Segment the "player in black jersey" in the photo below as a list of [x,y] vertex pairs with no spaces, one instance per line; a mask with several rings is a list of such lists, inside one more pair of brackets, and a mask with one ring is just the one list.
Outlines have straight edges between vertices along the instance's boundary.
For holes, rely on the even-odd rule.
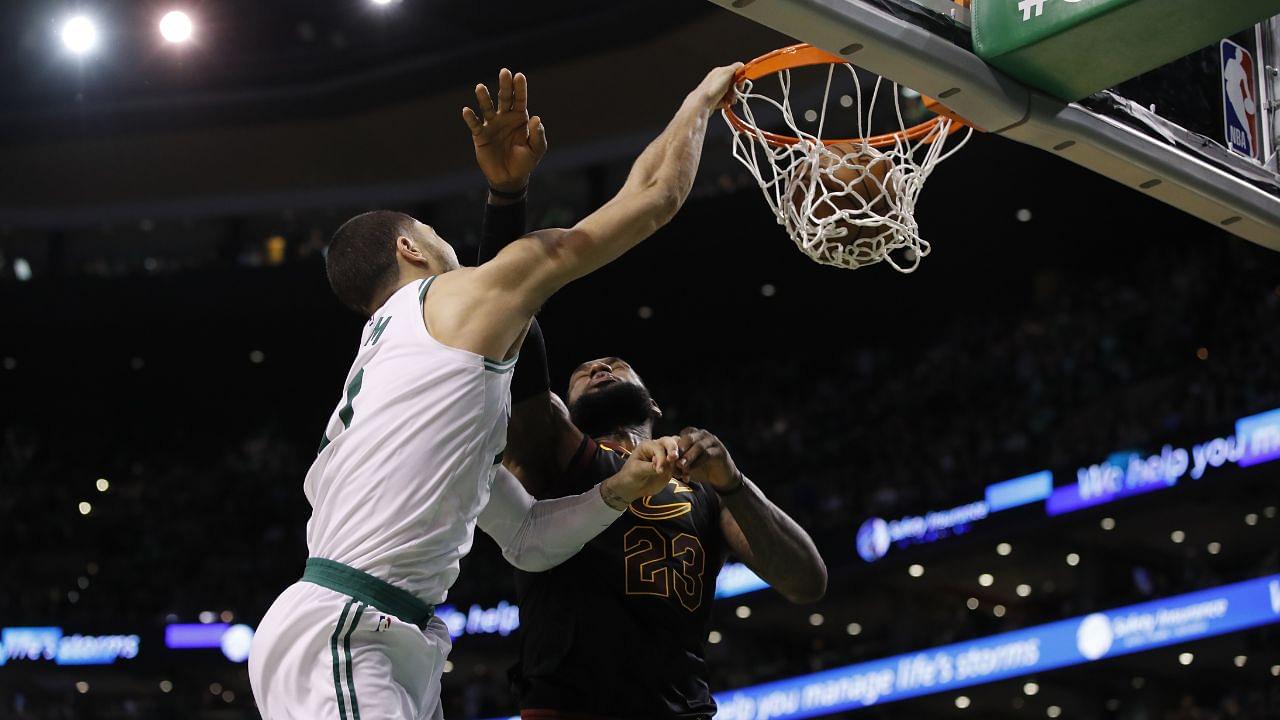
[[[726,449],[712,433],[688,427],[680,435],[682,479],[672,481],[662,493],[632,503],[625,514],[572,559],[545,573],[517,573],[522,643],[520,660],[513,672],[523,718],[546,720],[709,718],[715,713],[704,653],[716,577],[727,555],[735,555],[792,602],[814,602],[825,593],[826,567],[808,535],[738,470]],[[503,462],[537,499],[577,493],[616,472],[634,445],[650,437],[661,411],[636,372],[618,357],[583,362],[571,375],[566,404],[550,391],[543,337],[535,319],[523,345],[512,387],[513,410]],[[480,165],[491,187],[478,259],[482,262],[524,232],[524,195],[531,172],[546,149],[545,129],[539,118],[528,118],[526,80],[503,70],[496,104],[482,84],[476,88],[481,113],[464,109]]]

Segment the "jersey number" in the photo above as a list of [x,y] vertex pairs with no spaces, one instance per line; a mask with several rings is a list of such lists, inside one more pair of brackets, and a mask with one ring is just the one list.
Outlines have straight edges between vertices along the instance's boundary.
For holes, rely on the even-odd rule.
[[650,595],[667,598],[674,592],[677,599],[690,612],[697,610],[702,601],[705,554],[697,536],[683,533],[671,538],[669,546],[664,535],[653,526],[635,526],[624,535],[626,594],[631,595]]
[[[343,425],[344,429],[349,427],[354,414],[353,400],[362,388],[362,381],[365,368],[361,368],[353,378],[346,388],[346,404],[339,410],[338,415]],[[317,452],[321,452],[331,441],[329,437],[325,434]]]

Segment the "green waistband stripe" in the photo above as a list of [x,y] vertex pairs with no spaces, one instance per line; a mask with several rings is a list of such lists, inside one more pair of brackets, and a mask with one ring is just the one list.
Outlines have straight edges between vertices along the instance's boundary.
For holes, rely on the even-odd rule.
[[423,626],[434,616],[434,608],[407,591],[397,587],[364,572],[329,559],[319,558],[308,558],[302,580],[321,586],[345,595],[419,627]]

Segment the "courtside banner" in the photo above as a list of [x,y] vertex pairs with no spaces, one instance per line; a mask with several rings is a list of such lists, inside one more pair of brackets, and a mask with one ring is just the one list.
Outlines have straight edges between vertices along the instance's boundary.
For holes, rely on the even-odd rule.
[[723,692],[715,695],[719,705],[718,720],[783,720],[807,718],[871,706],[1109,658],[1218,635],[1280,621],[1280,574],[1112,610],[983,638],[862,663],[795,678]]
[[852,665],[808,675],[717,693],[717,720],[797,720],[958,689],[1220,635],[1280,621],[1280,575],[1274,575],[1079,617],[988,637]]

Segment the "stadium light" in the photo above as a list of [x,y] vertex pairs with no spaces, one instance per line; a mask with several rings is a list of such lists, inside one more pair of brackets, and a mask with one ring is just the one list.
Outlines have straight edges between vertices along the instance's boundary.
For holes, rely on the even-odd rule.
[[1002,542],[997,545],[996,550],[997,554],[1001,556],[1007,556],[1011,554],[1012,550],[1012,545],[1006,542]]
[[908,571],[909,575],[914,578],[920,578],[924,573],[924,569],[922,565],[918,564],[913,564],[909,566]]
[[1221,544],[1215,540],[1214,542],[1210,542],[1207,546],[1207,551],[1212,555],[1216,555],[1220,553],[1221,549]]
[[858,622],[854,622],[847,625],[846,630],[847,634],[851,636],[855,636],[859,635],[862,631],[862,627]]
[[1052,718],[1058,718],[1061,714],[1062,711],[1060,707],[1055,705],[1051,705],[1046,709],[1046,713],[1047,717]]
[[962,695],[955,697],[955,704],[958,709],[965,709],[969,707],[970,703],[970,699],[967,696]]
[[159,30],[162,37],[168,42],[176,44],[189,41],[193,34],[193,24],[191,19],[185,12],[174,10],[165,14],[159,22]]
[[104,478],[100,478],[96,480],[95,487],[100,492],[105,492],[109,489],[110,485],[108,480]]
[[1171,541],[1176,544],[1180,544],[1184,541],[1186,536],[1184,531],[1178,530],[1174,530],[1170,536]]
[[1188,652],[1184,652],[1179,655],[1178,660],[1181,665],[1186,666],[1190,665],[1193,661],[1194,657],[1193,653]]
[[825,620],[824,616],[820,613],[812,613],[809,617],[809,621],[810,625],[817,627],[822,625]]
[[1023,692],[1029,696],[1033,696],[1037,694],[1039,690],[1038,684],[1034,682],[1026,682],[1023,687]]
[[391,4],[397,0],[370,0],[373,4],[381,6],[387,6]]
[[1110,517],[1105,517],[1100,521],[1100,525],[1103,530],[1109,531],[1115,528],[1116,523],[1114,519]]
[[70,18],[63,24],[61,32],[61,39],[65,47],[72,53],[76,55],[84,55],[91,51],[97,46],[98,34],[96,26],[89,17],[82,15],[77,15]]
[[986,587],[990,587],[994,583],[994,579],[992,575],[988,573],[984,573],[979,576],[978,581],[981,586]]
[[89,515],[92,511],[92,506],[89,502],[81,501],[78,505],[78,510],[81,515]]
[[1072,552],[1067,555],[1065,559],[1067,565],[1073,567],[1078,565],[1080,561],[1080,556],[1076,553]]
[[722,636],[720,632],[713,630],[708,633],[708,642],[711,644],[717,644],[721,642]]
[[1247,663],[1247,656],[1243,655],[1237,655],[1233,661],[1235,666],[1239,668],[1243,668]]
[[738,618],[742,619],[746,619],[750,617],[751,613],[751,608],[745,605],[741,605],[736,608],[735,613]]

